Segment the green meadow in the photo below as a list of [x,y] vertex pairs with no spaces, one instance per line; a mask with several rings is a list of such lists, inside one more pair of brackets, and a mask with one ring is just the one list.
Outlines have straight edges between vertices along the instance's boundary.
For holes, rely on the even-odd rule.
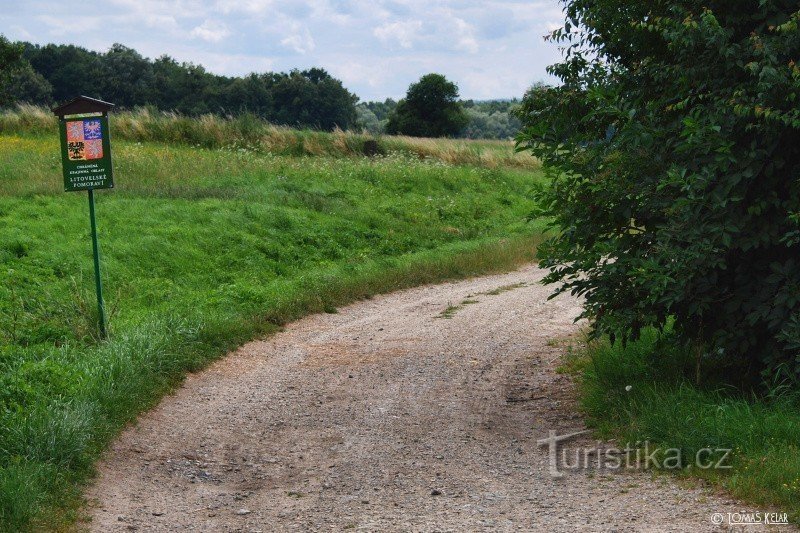
[[[0,487],[0,530],[59,528],[78,519],[81,486],[91,475],[94,460],[115,434],[192,372],[244,342],[274,332],[287,322],[314,312],[335,312],[338,306],[402,287],[508,269],[533,258],[545,224],[528,219],[533,209],[530,190],[541,177],[533,163],[503,165],[490,157],[481,165],[479,150],[431,142],[429,154],[391,148],[373,159],[349,152],[313,156],[243,146],[137,141],[133,132],[114,141],[115,190],[96,193],[106,305],[110,315],[110,339],[101,342],[97,335],[87,195],[63,192],[57,135],[17,125],[17,133],[6,126],[0,134]],[[308,137],[336,146],[336,134],[296,134],[308,148]],[[479,154],[471,163],[454,164],[447,153]],[[513,159],[512,145],[493,143],[488,150]]]

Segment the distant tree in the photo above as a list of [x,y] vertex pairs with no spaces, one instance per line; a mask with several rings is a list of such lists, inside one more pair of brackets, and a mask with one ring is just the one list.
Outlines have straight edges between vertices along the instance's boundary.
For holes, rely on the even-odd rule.
[[397,106],[397,101],[389,98],[382,102],[378,101],[360,103],[357,107],[358,119],[358,127],[364,129],[373,134],[378,134],[385,133],[389,118],[391,114]]
[[123,107],[129,107],[145,104],[156,104],[152,95],[153,81],[153,70],[151,62],[132,49],[117,43],[113,45],[103,57],[100,66],[101,76],[97,79],[103,98]]
[[496,105],[496,101],[476,103],[470,101],[465,103],[466,112],[469,122],[460,135],[462,137],[476,139],[512,139],[521,131],[521,121],[514,114],[515,107],[509,106]]
[[363,104],[365,106],[376,116],[378,120],[385,124],[391,113],[397,106],[397,102],[391,98],[387,98],[384,102],[367,102]]
[[[169,75],[164,78],[165,84],[162,88],[174,96],[169,109],[188,115],[199,115],[209,113],[220,113],[226,111],[225,90],[232,80],[228,78],[211,74],[206,71],[204,67],[190,63],[182,63],[175,68],[167,66]],[[164,109],[166,105],[162,102],[155,104]]]
[[[511,139],[517,136],[521,130],[522,124],[516,113],[520,105],[520,99],[515,99],[475,101],[471,99],[461,102],[467,118],[467,124],[456,136],[473,139]],[[357,127],[374,134],[386,133],[390,116],[399,103],[389,98],[383,102],[377,101],[360,103],[357,107],[358,117]]]
[[365,130],[371,134],[375,135],[383,133],[384,129],[384,126],[373,111],[365,103],[361,103],[356,107],[357,115],[357,128],[360,129]]
[[39,105],[49,105],[53,103],[53,87],[45,78],[35,71],[27,61],[23,61],[21,66],[11,71],[8,78],[7,85],[8,91],[15,101]]
[[71,45],[58,45],[50,44],[43,46],[24,43],[25,49],[24,56],[30,63],[36,72],[43,76],[53,87],[53,99],[60,103],[78,95],[84,95],[97,98],[104,98],[101,87],[97,82],[101,75],[101,55],[83,48]]
[[152,66],[153,74],[151,93],[152,103],[162,109],[173,110],[177,110],[184,95],[181,89],[182,81],[186,74],[186,68],[168,55],[162,55],[154,61]]
[[274,80],[271,74],[257,74],[253,73],[243,78],[236,78],[225,88],[222,99],[227,112],[232,114],[249,113],[266,118],[272,117],[274,107],[274,100],[272,90]]
[[23,50],[22,46],[9,42],[4,36],[0,35],[0,106],[5,106],[12,102],[13,97],[10,85],[14,71],[20,68],[22,64],[22,54]]
[[410,86],[405,99],[401,100],[390,116],[386,127],[387,133],[408,135],[420,137],[434,137],[455,136],[467,125],[468,119],[458,99],[459,94],[457,85],[449,81],[443,76],[439,74],[427,74],[418,81]]
[[[140,55],[137,51],[116,43],[105,53],[94,52],[72,45],[38,45],[27,43],[15,45],[4,39],[0,53],[9,63],[21,54],[30,63],[32,71],[20,66],[14,78],[18,99],[40,103],[51,101],[62,102],[77,95],[84,95],[110,101],[124,108],[147,106],[194,116],[207,113],[234,115],[242,113],[249,113],[280,124],[331,130],[337,127],[345,129],[356,126],[357,116],[355,106],[359,99],[324,70],[317,68],[287,73],[254,73],[244,77],[226,77],[209,73],[200,65],[178,62],[165,54],[154,61]],[[10,70],[1,64],[0,75],[10,75]]]
[[359,98],[345,89],[340,81],[332,77],[323,69],[314,68],[304,71],[295,70],[287,74],[275,74],[272,89],[274,112],[269,118],[277,123],[295,126],[302,126],[328,130],[336,128],[346,129],[356,124],[356,104]]

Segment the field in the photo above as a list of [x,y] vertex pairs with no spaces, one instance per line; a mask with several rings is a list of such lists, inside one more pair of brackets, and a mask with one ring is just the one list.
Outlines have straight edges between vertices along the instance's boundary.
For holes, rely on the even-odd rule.
[[[340,132],[329,134],[263,128],[235,146],[210,125],[175,117],[137,118],[154,128],[135,130],[133,114],[112,118],[117,189],[96,194],[107,306],[110,311],[110,341],[97,339],[86,194],[62,192],[58,142],[49,117],[35,108],[0,117],[0,372],[0,530],[55,527],[73,522],[80,504],[80,486],[91,474],[93,461],[120,429],[180,382],[183,376],[245,341],[274,332],[285,322],[313,312],[333,312],[342,304],[401,287],[510,268],[533,258],[544,224],[527,220],[533,208],[529,190],[540,177],[533,159],[516,160],[511,143],[450,143],[381,138],[382,155],[369,159],[358,154],[363,138]],[[168,137],[180,124],[197,130],[195,139]],[[278,138],[290,139],[282,150],[268,144]],[[149,137],[159,121],[164,126],[155,139]]]

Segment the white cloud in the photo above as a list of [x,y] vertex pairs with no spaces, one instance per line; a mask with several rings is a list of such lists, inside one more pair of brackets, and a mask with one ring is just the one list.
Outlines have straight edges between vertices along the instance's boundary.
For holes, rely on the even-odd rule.
[[478,43],[474,35],[474,28],[463,20],[459,18],[455,18],[455,23],[458,36],[457,48],[473,54],[477,53],[479,49]]
[[[68,36],[73,31],[74,27],[71,21],[63,19],[59,17],[50,15],[40,15],[37,19],[49,28],[49,34],[53,36]],[[86,17],[83,19],[82,30],[92,30],[100,28],[100,19],[97,17]]]
[[314,51],[316,44],[309,30],[305,27],[299,28],[295,27],[294,32],[289,36],[281,40],[282,45],[293,50],[299,54],[303,54],[304,55]]
[[263,13],[273,4],[272,0],[217,0],[214,4],[214,9],[223,13],[226,14],[237,12],[241,12],[253,14],[258,14]]
[[400,21],[392,23],[388,23],[374,29],[373,34],[384,43],[396,42],[401,48],[408,49],[412,49],[414,42],[418,37],[418,33],[422,28],[422,22],[417,20],[411,20],[409,21]]
[[221,41],[230,35],[230,31],[226,25],[217,21],[209,20],[205,20],[203,24],[194,28],[190,34],[193,37],[199,38],[208,42],[217,43]]

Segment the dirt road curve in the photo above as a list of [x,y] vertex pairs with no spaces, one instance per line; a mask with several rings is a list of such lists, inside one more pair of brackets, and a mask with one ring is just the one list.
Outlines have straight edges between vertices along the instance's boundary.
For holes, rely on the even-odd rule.
[[[535,443],[553,429],[565,434],[584,428],[574,409],[570,380],[554,372],[563,349],[551,341],[576,333],[577,302],[566,297],[547,302],[548,289],[537,284],[543,271],[530,267],[514,273],[414,289],[358,303],[333,314],[307,317],[267,340],[250,343],[202,373],[190,377],[182,388],[120,437],[100,466],[98,482],[89,490],[91,527],[95,531],[344,531],[469,531],[493,529],[507,531],[713,531],[712,513],[742,510],[740,505],[696,488],[682,488],[672,480],[644,473],[574,470],[557,480],[548,473],[548,451]],[[594,446],[596,442],[574,439],[569,446]]]

